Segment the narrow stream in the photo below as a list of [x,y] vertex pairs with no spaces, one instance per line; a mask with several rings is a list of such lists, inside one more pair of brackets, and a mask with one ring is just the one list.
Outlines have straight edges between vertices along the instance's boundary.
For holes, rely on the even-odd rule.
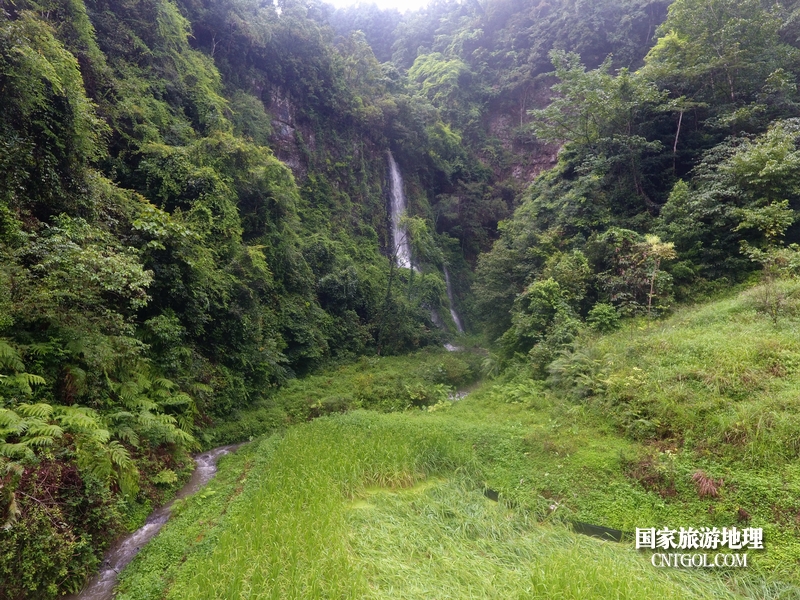
[[[101,569],[97,575],[90,579],[82,591],[75,595],[67,596],[66,600],[111,600],[114,595],[113,591],[119,572],[130,563],[141,548],[156,535],[169,518],[173,500],[150,514],[145,523],[141,528],[116,542],[105,554]],[[217,447],[194,457],[196,467],[189,481],[178,492],[175,499],[180,499],[192,495],[212,479],[217,470],[216,464],[219,458],[239,448],[242,444]]]

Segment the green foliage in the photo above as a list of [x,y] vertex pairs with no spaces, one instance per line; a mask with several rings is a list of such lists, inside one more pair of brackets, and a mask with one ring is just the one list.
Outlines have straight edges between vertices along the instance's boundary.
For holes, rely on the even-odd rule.
[[513,329],[504,335],[514,344],[512,348],[521,351],[526,351],[546,337],[547,333],[558,317],[564,315],[569,309],[566,303],[560,285],[550,277],[549,279],[534,282],[515,302],[512,319]]
[[566,301],[574,307],[579,305],[587,293],[591,278],[591,268],[585,255],[580,250],[574,250],[568,253],[556,252],[547,259],[540,277],[544,279],[552,279],[559,285],[561,293]]
[[[345,383],[322,392],[291,378],[358,356],[396,354],[443,342],[430,313],[447,306],[442,264],[451,267],[460,306],[501,345],[502,359],[487,361],[491,372],[520,357],[537,377],[580,379],[576,396],[595,398],[622,385],[594,358],[575,358],[582,316],[598,331],[617,327],[617,315],[662,314],[671,303],[672,280],[684,299],[716,277],[742,278],[756,263],[766,277],[750,299],[773,317],[792,319],[791,283],[778,279],[796,263],[797,147],[794,26],[778,6],[716,0],[706,9],[693,0],[675,2],[643,69],[637,70],[667,4],[662,0],[604,0],[588,6],[559,1],[534,6],[524,2],[444,3],[406,16],[370,9],[338,19],[339,39],[325,22],[330,14],[317,3],[286,1],[277,7],[255,0],[91,0],[23,0],[4,6],[0,41],[0,336],[0,413],[3,521],[11,525],[2,556],[24,555],[49,534],[75,555],[75,567],[64,567],[67,549],[7,595],[56,594],[77,586],[101,544],[127,516],[109,509],[108,531],[96,531],[79,515],[124,503],[159,500],[179,476],[175,461],[198,440],[238,439],[297,421],[362,407],[390,410],[442,405],[449,388],[469,383],[479,371],[475,355],[436,357],[436,364],[337,374]],[[407,222],[418,270],[397,269],[386,253],[390,238],[385,206],[387,148],[402,165],[409,201]],[[50,528],[32,508],[46,496],[18,468],[49,469],[50,462],[74,474],[73,498],[94,499],[93,509],[54,515]],[[637,436],[664,435],[671,418],[636,405],[625,422]],[[563,143],[554,168],[527,184]],[[477,263],[474,301],[464,292]],[[550,59],[558,82],[549,87]]]
[[796,214],[788,206],[788,199],[755,209],[742,209],[741,214],[742,220],[736,230],[757,229],[764,237],[763,248],[752,246],[745,241],[741,242],[742,250],[751,260],[762,265],[762,292],[759,296],[761,310],[769,314],[775,324],[787,305],[787,300],[778,288],[777,281],[781,276],[795,273],[800,263],[800,249],[795,243],[786,249],[778,245],[786,230],[796,220]]
[[95,114],[92,103],[85,95],[78,60],[56,39],[54,30],[31,11],[21,9],[14,19],[5,19],[0,27],[0,67],[5,81],[0,94],[5,109],[0,120],[0,132],[4,141],[0,146],[0,204],[33,215],[50,215],[65,210],[86,209],[86,203],[80,194],[87,173],[86,162],[100,156],[102,151],[101,139],[109,130]]
[[[662,212],[659,229],[667,239],[674,241],[680,257],[690,259],[705,276],[733,275],[738,271],[747,271],[748,265],[739,252],[742,243],[760,248],[788,229],[798,205],[796,170],[793,166],[798,159],[795,144],[798,124],[792,119],[775,122],[767,132],[755,138],[732,139],[708,152],[696,169],[692,183],[677,182]],[[793,235],[788,241],[796,241]]]
[[[666,99],[666,94],[658,90],[652,82],[625,69],[614,75],[610,74],[611,60],[607,59],[597,70],[586,71],[578,54],[553,51],[550,56],[556,70],[553,74],[560,80],[551,88],[556,96],[547,108],[531,111],[533,132],[541,139],[550,142],[573,142],[582,146],[595,146],[614,136],[633,136],[645,117],[657,112]],[[647,142],[633,137],[628,143],[633,147]]]
[[602,290],[608,295],[609,299],[625,313],[630,315],[645,312],[650,316],[654,309],[662,311],[668,309],[671,298],[671,276],[660,269],[662,261],[667,261],[677,257],[673,243],[661,241],[656,235],[646,235],[643,240],[633,232],[625,230],[611,229],[593,243],[593,251],[598,253],[608,268],[598,276]]
[[237,411],[222,419],[202,434],[206,439],[206,445],[228,443],[280,429],[290,423],[303,422],[317,417],[364,408],[382,412],[399,411],[430,406],[447,399],[449,393],[473,384],[480,375],[480,355],[470,352],[448,352],[443,349],[427,350],[396,357],[363,357],[356,362],[344,365],[288,382],[270,398],[260,401],[253,407]]
[[797,50],[780,40],[781,5],[765,5],[755,0],[738,1],[716,0],[710,4],[691,0],[678,0],[670,6],[667,19],[659,29],[659,40],[646,58],[645,74],[671,90],[675,96],[681,95],[707,104],[710,113],[718,116],[720,125],[748,128],[763,121],[764,116],[781,108],[773,97],[767,102],[767,82],[779,78],[782,71],[796,60]]
[[619,315],[616,309],[613,305],[606,303],[597,303],[592,308],[587,315],[586,320],[587,324],[593,329],[601,333],[607,333],[619,328]]

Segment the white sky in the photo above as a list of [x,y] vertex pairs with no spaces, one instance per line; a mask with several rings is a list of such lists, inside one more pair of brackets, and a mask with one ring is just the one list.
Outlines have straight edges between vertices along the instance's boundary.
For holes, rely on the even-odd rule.
[[395,8],[403,12],[410,10],[415,10],[427,5],[430,0],[324,0],[338,8],[359,4],[377,4],[381,9]]

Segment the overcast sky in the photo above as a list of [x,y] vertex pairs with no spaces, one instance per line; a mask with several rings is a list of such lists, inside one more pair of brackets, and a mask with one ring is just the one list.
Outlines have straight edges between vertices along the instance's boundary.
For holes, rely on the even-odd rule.
[[396,8],[401,11],[414,10],[418,9],[428,4],[430,0],[369,0],[365,1],[361,0],[327,0],[325,1],[339,8],[359,4],[376,4],[381,8]]

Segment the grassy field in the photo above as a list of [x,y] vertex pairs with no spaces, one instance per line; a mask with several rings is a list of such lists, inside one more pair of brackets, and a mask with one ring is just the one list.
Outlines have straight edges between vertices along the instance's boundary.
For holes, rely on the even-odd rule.
[[[471,443],[477,440],[477,426],[462,427],[443,415],[381,415],[358,411],[349,415],[323,418],[254,444],[224,465],[222,476],[195,498],[187,500],[172,523],[125,574],[120,598],[471,598],[640,598],[662,596],[689,598],[735,597],[721,582],[671,571],[656,571],[629,547],[575,535],[560,525],[541,524],[535,511],[493,502],[483,495],[482,472]],[[500,442],[499,430],[483,441]]]
[[[531,381],[523,372],[481,386],[464,400],[419,407],[404,394],[408,409],[393,415],[364,410],[326,416],[262,437],[221,462],[219,475],[204,491],[178,505],[173,519],[122,575],[119,599],[355,598],[800,598],[800,468],[797,457],[800,428],[795,426],[800,400],[800,322],[789,314],[776,325],[755,310],[751,292],[699,307],[683,309],[661,322],[632,322],[613,335],[585,338],[577,351],[556,361],[548,383]],[[572,533],[567,524],[575,520],[631,531],[638,527],[763,526],[766,550],[750,554],[750,569],[724,572],[657,569],[629,543],[606,542]],[[474,359],[428,353],[409,358],[364,362],[296,384],[274,400],[276,406],[313,406],[335,386],[357,399],[365,382],[392,381],[413,371],[429,389],[442,384],[447,360],[473,364]],[[701,472],[714,493],[701,493],[696,473]],[[485,497],[485,487],[499,492],[499,503]]]
[[471,385],[479,378],[483,356],[481,352],[450,353],[438,348],[428,348],[408,355],[385,357],[363,357],[357,361],[331,367],[320,373],[297,379],[291,380],[272,396],[243,411],[236,411],[204,431],[204,445],[208,447],[245,440],[297,423],[322,416],[358,409],[367,409],[382,412],[400,411],[429,405],[446,400],[452,391]]

